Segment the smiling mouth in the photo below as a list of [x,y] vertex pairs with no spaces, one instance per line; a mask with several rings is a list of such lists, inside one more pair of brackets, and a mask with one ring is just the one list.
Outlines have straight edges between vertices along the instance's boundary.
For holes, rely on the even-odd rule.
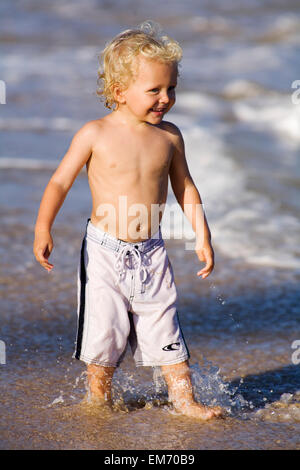
[[152,108],[151,110],[152,112],[161,114],[166,111],[166,108],[154,109]]

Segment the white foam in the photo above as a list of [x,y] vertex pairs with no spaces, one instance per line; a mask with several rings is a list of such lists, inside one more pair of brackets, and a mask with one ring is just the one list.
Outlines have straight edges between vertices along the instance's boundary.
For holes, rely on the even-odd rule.
[[188,21],[192,30],[196,32],[200,32],[205,33],[205,32],[221,34],[231,34],[234,27],[234,24],[230,19],[219,16],[214,16],[210,18],[202,16],[197,15],[188,20]]
[[39,159],[6,157],[0,157],[0,169],[8,169],[31,170],[55,170],[59,164],[59,161],[55,160],[47,161],[39,160]]
[[176,108],[184,108],[189,111],[191,110],[195,110],[198,112],[203,112],[213,114],[220,112],[222,108],[219,102],[214,98],[206,94],[193,92],[182,92],[177,94],[176,103]]
[[60,403],[64,403],[63,393],[61,390],[59,397],[55,398],[51,403],[47,405],[48,408],[51,407]]
[[241,80],[233,80],[228,83],[223,87],[222,94],[224,96],[228,99],[237,99],[251,97],[259,95],[268,91],[257,83],[252,82],[248,80],[244,80],[240,79]]
[[295,40],[298,44],[299,38],[299,22],[297,16],[292,13],[286,12],[287,13],[282,12],[278,18],[273,18],[268,26],[264,22],[264,30],[259,38],[260,41],[276,41],[284,39],[286,43],[287,41],[291,43]]
[[286,143],[288,144],[291,138],[297,145],[300,141],[300,106],[292,103],[291,97],[292,93],[287,96],[266,97],[258,99],[255,99],[244,102],[238,102],[233,105],[233,111],[237,118],[238,119],[249,124],[254,128],[260,130],[265,129],[273,132],[279,137],[285,138]]
[[[209,128],[203,128],[195,124],[183,129],[183,134],[186,146],[186,155],[192,176],[199,190],[204,206],[212,233],[214,246],[227,257],[242,260],[247,263],[278,268],[300,269],[300,260],[295,253],[295,249],[298,245],[300,226],[295,216],[278,211],[278,201],[270,199],[267,195],[253,191],[248,188],[247,172],[228,156],[222,137],[222,133],[219,127]],[[172,206],[174,218],[169,224],[169,218],[162,220],[162,233],[167,238],[181,238],[189,242],[194,240],[191,225],[183,216],[179,205],[175,210],[176,200],[169,187],[168,203]],[[184,245],[189,249],[193,249],[192,243]]]
[[[29,158],[2,157],[0,157],[0,169],[12,169],[25,170],[23,171],[30,170],[51,171],[55,171],[61,161],[57,160],[44,160]],[[85,165],[79,173],[85,173]]]
[[6,117],[4,118],[0,118],[0,130],[21,131],[32,131],[36,132],[43,131],[71,131],[73,132],[77,130],[84,124],[80,121],[64,117],[49,118],[35,117],[29,117],[25,119],[21,118],[10,118]]

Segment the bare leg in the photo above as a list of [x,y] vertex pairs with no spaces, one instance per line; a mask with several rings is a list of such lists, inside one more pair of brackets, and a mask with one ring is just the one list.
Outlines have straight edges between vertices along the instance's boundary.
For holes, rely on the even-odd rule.
[[94,400],[98,401],[109,402],[111,401],[111,387],[112,379],[115,368],[113,367],[106,367],[98,365],[92,364],[87,365],[88,386],[89,385],[90,398],[93,402]]
[[194,398],[188,362],[186,361],[179,364],[160,366],[168,387],[169,397],[173,404],[175,410],[187,416],[193,417],[204,420],[208,420],[212,418],[220,416],[223,410],[219,407],[208,407],[196,402]]

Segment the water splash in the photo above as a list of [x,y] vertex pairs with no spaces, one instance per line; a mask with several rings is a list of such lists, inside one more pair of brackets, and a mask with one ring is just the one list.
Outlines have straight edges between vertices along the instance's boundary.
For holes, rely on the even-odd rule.
[[163,407],[168,405],[168,397],[166,385],[160,372],[160,368],[152,367],[153,377],[149,376],[149,378],[141,377],[139,371],[132,373],[128,373],[119,369],[115,373],[113,381],[112,394],[114,409],[127,412],[142,408],[150,409],[154,407]]
[[[149,409],[156,407],[163,409],[167,411],[172,411],[172,405],[169,399],[167,386],[159,366],[144,370],[137,369],[132,371],[128,371],[118,368],[115,372],[112,383],[112,410],[116,412],[131,412],[142,408]],[[219,406],[225,411],[227,415],[235,416],[241,413],[244,409],[249,409],[251,404],[242,397],[238,392],[239,387],[242,382],[242,378],[238,385],[233,386],[222,379],[219,367],[202,357],[201,364],[197,363],[190,366],[191,376],[194,394],[196,401],[207,406]],[[87,403],[91,402],[86,371],[83,371],[71,384],[71,389],[64,391],[60,391],[59,396],[55,398],[47,407],[59,406],[68,406],[72,404],[84,402]]]
[[[140,380],[136,373],[129,374],[120,370],[116,374],[113,384],[113,399],[116,409],[128,411],[144,407],[149,409],[153,407],[160,407],[166,409],[171,409],[171,404],[169,400],[167,387],[163,376],[160,367],[154,367],[152,370],[153,376],[148,380]],[[250,405],[238,392],[239,386],[232,387],[230,383],[226,383],[221,377],[219,367],[215,365],[203,357],[201,365],[197,363],[190,366],[193,389],[196,401],[208,406],[221,406],[224,411],[229,415],[236,415],[245,409],[249,409]]]
[[[65,390],[60,390],[60,394],[52,400],[49,404],[44,407],[46,408],[50,408],[57,405],[64,406],[68,406],[72,403],[76,402],[82,399],[82,387],[88,392],[88,388],[86,374],[86,370],[79,375],[79,376],[75,377],[75,381],[69,382],[67,375],[65,375],[66,383],[71,387],[71,391],[69,388]],[[67,368],[67,373],[69,370]]]
[[220,292],[216,285],[212,283],[210,283],[209,287],[213,292],[216,297],[216,298],[221,305],[225,305],[226,303],[226,301],[224,295],[221,293]]
[[197,363],[191,366],[191,375],[195,399],[202,404],[209,406],[221,406],[224,411],[229,415],[235,415],[239,413],[244,409],[249,407],[249,403],[238,393],[238,386],[233,388],[230,384],[225,382],[220,375],[220,368],[203,357],[201,365]]
[[63,391],[60,391],[60,395],[56,398],[49,404],[48,403],[47,408],[49,408],[60,403],[64,403],[65,401],[63,397]]
[[300,423],[300,391],[293,393],[285,393],[280,396],[279,400],[272,403],[267,403],[264,408],[259,409],[255,413],[255,418],[262,421],[282,423]]
[[[209,288],[212,292],[213,296],[220,305],[222,307],[226,306],[227,307],[228,307],[228,300],[224,294],[221,291],[219,287],[212,283],[209,283]],[[229,308],[225,308],[226,309],[223,309],[222,313],[225,313],[231,319],[233,323],[232,326],[235,330],[240,328],[240,324],[234,316]]]

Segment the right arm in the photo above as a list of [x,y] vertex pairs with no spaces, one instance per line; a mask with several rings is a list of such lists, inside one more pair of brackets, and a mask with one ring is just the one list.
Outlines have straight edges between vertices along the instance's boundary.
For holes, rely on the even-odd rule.
[[51,228],[57,214],[79,172],[86,163],[92,154],[96,125],[92,122],[86,124],[77,132],[73,138],[69,148],[57,169],[51,178],[44,192],[41,202],[35,226],[35,237],[33,251],[37,261],[49,272],[54,266],[47,260],[53,248],[53,241],[51,235]]

